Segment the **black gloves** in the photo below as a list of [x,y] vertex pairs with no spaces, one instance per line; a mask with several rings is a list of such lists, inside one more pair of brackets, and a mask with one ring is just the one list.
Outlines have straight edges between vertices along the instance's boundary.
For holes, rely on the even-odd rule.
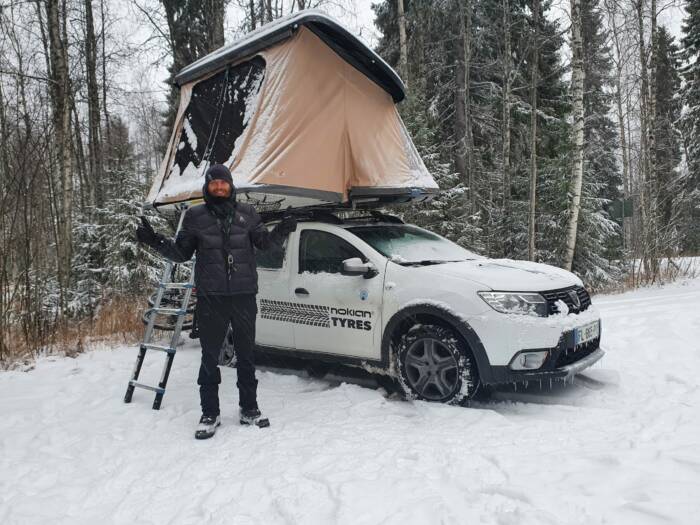
[[281,221],[274,229],[275,234],[282,238],[284,238],[296,230],[297,226],[297,221],[295,217],[290,215],[283,217]]
[[136,230],[136,237],[138,241],[145,244],[149,246],[153,246],[159,243],[160,235],[155,232],[148,221],[144,216],[141,216],[141,225],[138,226]]

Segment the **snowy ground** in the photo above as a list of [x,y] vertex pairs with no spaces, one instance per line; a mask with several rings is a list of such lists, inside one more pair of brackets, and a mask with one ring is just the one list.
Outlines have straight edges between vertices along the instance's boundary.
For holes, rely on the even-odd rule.
[[[263,431],[234,424],[235,370],[224,369],[224,423],[214,440],[199,442],[191,437],[200,412],[195,384],[198,350],[190,345],[179,351],[161,412],[150,410],[151,394],[138,390],[130,406],[121,401],[135,355],[135,348],[105,349],[70,358],[43,359],[31,372],[0,372],[0,524],[43,523],[103,523],[350,524],[599,524],[699,523],[700,506],[700,279],[689,283],[594,299],[603,313],[604,345],[609,353],[595,372],[616,385],[596,390],[579,383],[551,393],[500,393],[494,401],[468,409],[386,399],[379,390],[266,371],[260,374],[260,401],[274,426]],[[145,376],[156,377],[161,362],[147,362]]]

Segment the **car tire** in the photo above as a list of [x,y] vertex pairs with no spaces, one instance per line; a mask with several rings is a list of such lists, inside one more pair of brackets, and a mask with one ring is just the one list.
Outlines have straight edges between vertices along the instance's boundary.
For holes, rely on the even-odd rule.
[[453,405],[463,405],[475,395],[480,385],[475,360],[469,348],[451,329],[437,325],[416,325],[399,337],[396,349],[398,376],[399,383],[407,399],[431,401]]

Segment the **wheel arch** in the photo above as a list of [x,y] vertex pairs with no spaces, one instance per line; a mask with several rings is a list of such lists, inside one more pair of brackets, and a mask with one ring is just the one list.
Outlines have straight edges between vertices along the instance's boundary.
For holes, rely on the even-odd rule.
[[474,330],[466,320],[460,318],[448,309],[436,304],[425,303],[412,305],[395,313],[387,323],[383,333],[381,348],[381,356],[382,362],[388,369],[391,365],[391,354],[392,342],[412,326],[419,323],[436,324],[454,330],[471,351],[475,359],[480,380],[488,382],[490,376],[491,366],[483,344]]

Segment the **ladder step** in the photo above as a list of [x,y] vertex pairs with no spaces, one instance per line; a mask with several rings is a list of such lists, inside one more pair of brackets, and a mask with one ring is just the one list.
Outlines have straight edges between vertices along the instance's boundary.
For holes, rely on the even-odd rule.
[[164,388],[157,387],[137,382],[133,380],[129,380],[129,385],[140,388],[153,391],[160,394],[164,394],[165,390]]
[[169,283],[162,283],[159,285],[163,288],[168,289],[183,289],[194,288],[194,284],[192,283],[185,282],[181,283],[171,282],[167,282]]
[[149,311],[163,314],[178,315],[182,315],[186,314],[186,309],[170,308],[159,307],[157,308],[153,308]]
[[142,343],[140,346],[149,350],[155,350],[164,352],[169,354],[173,354],[177,351],[174,348],[165,346],[148,343]]

